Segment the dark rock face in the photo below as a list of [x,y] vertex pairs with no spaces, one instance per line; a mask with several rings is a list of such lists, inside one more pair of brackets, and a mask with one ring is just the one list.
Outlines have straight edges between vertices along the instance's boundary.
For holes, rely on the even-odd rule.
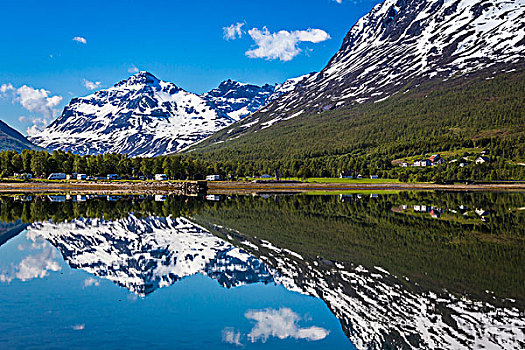
[[260,86],[236,82],[231,80],[228,80],[223,82],[216,88],[201,96],[208,101],[213,108],[231,117],[237,121],[265,106],[276,91],[277,85],[267,85]]

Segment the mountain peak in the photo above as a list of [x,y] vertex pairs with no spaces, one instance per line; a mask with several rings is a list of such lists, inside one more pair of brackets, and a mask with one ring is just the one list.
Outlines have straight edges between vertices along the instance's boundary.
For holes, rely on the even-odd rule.
[[141,71],[132,75],[128,78],[114,85],[116,87],[124,86],[125,85],[129,86],[138,85],[142,86],[145,85],[156,86],[160,85],[160,80],[151,73],[145,71]]

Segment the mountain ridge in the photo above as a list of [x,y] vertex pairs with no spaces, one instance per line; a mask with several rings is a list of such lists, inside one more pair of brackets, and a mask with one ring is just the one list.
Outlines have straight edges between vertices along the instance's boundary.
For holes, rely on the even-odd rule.
[[40,133],[29,139],[45,148],[67,150],[80,154],[124,153],[133,156],[154,156],[175,153],[254,112],[293,88],[302,78],[291,79],[282,84],[260,86],[227,80],[211,91],[201,95],[188,92],[172,83],[163,81],[148,72],[143,71],[124,79],[107,89],[103,89],[84,97],[73,98],[59,117]]

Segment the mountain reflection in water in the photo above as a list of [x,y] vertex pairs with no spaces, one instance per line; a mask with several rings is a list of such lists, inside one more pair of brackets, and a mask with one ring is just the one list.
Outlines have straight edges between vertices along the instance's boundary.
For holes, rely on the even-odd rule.
[[262,282],[266,283],[274,281],[272,276],[258,260],[229,243],[213,235],[206,230],[185,218],[173,218],[154,217],[138,218],[132,214],[127,217],[113,221],[97,219],[77,219],[67,223],[59,223],[45,222],[32,224],[28,229],[28,235],[32,237],[42,237],[55,246],[61,253],[64,259],[72,268],[84,270],[96,276],[110,280],[140,296],[144,296],[153,292],[159,288],[166,287],[185,277],[199,273],[214,278],[224,287],[232,287],[250,283]]
[[[391,255],[399,254],[396,238],[383,236],[374,229],[398,231],[411,235],[410,228],[422,231],[431,222],[441,232],[446,226],[458,233],[450,241],[469,240],[467,231],[475,229],[484,234],[476,236],[475,244],[480,251],[470,250],[481,266],[490,256],[496,240],[504,243],[498,247],[520,272],[522,240],[523,218],[512,208],[523,208],[523,196],[512,196],[501,205],[517,217],[518,228],[499,226],[502,236],[486,238],[496,224],[499,216],[505,217],[498,206],[483,211],[483,221],[476,219],[476,212],[471,216],[465,215],[466,210],[447,209],[446,202],[452,207],[474,208],[473,199],[480,201],[478,206],[489,207],[490,198],[464,197],[459,205],[456,197],[371,196],[366,198],[352,195],[344,197],[303,198],[287,197],[265,198],[237,197],[213,204],[200,200],[182,201],[172,198],[161,204],[146,200],[121,204],[122,214],[110,219],[88,217],[86,209],[106,208],[102,202],[60,203],[63,216],[70,212],[74,219],[33,222],[27,229],[27,235],[35,244],[43,239],[57,248],[69,266],[112,281],[140,296],[144,296],[192,275],[201,274],[217,280],[220,285],[228,288],[259,282],[283,285],[286,289],[323,300],[340,322],[344,333],[357,348],[505,348],[514,349],[525,348],[523,298],[513,301],[510,297],[523,296],[519,287],[505,299],[503,295],[482,297],[476,287],[477,280],[465,281],[464,293],[453,283],[447,289],[440,287],[443,281],[431,280],[436,271],[429,271],[427,281],[407,266],[385,260],[386,267],[372,258],[381,257],[384,251],[373,251],[367,242],[382,240],[386,252]],[[298,327],[298,315],[289,309],[247,310],[245,317],[256,322],[256,326],[247,335],[232,326],[223,331],[223,341],[240,346],[242,339],[265,340],[270,335],[312,340],[325,338],[328,331],[319,327]],[[46,274],[57,269],[51,260],[43,264],[35,259]],[[450,254],[442,236],[434,249],[445,254]],[[291,325],[286,332],[270,328],[274,323],[286,323]],[[439,219],[420,208],[424,205],[441,214]],[[506,272],[491,271],[496,278],[508,279]],[[465,267],[476,271],[484,269],[473,263]],[[431,230],[418,239],[425,243],[424,236],[438,235]],[[515,276],[519,282],[510,281],[508,285],[518,285],[524,276]],[[463,258],[455,253],[449,256],[461,263]],[[411,271],[414,276],[400,275],[400,271]],[[42,257],[53,258],[50,253],[43,250]],[[417,260],[419,252],[408,245]],[[332,256],[325,252],[327,248],[333,250]],[[491,268],[498,270],[498,261]],[[359,242],[351,235],[359,235]],[[359,232],[348,231],[359,227]],[[353,261],[346,256],[355,256]]]

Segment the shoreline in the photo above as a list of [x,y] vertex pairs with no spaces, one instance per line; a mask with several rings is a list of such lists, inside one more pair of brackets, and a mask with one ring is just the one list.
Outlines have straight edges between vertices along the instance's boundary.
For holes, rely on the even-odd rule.
[[379,183],[298,182],[290,183],[267,183],[211,181],[205,182],[192,181],[178,182],[132,182],[120,181],[118,182],[26,182],[0,183],[0,194],[17,193],[45,193],[70,192],[91,194],[96,193],[123,194],[135,193],[150,194],[179,194],[184,195],[201,193],[220,194],[242,194],[258,192],[293,193],[318,192],[365,191],[505,191],[525,191],[525,184],[448,184],[383,182]]
[[299,193],[320,191],[325,192],[358,191],[460,191],[525,191],[525,184],[443,184],[421,183],[390,183],[386,182],[382,183],[325,183],[317,182],[295,183],[257,183],[235,182],[208,182],[208,193],[226,194],[231,193],[248,193],[260,191],[271,192],[294,192]]

